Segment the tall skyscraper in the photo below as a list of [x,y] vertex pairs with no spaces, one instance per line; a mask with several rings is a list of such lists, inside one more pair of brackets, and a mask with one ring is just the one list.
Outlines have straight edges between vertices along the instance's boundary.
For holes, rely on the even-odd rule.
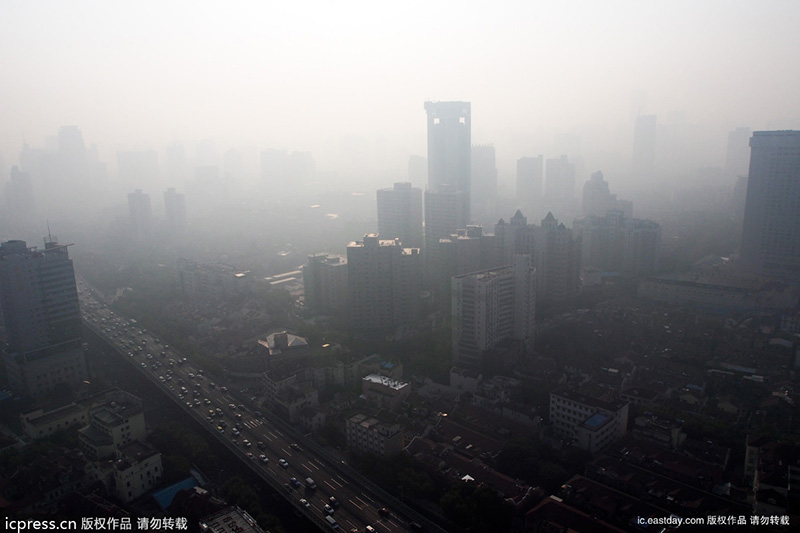
[[561,217],[571,216],[574,212],[576,203],[575,198],[576,165],[565,155],[562,155],[558,158],[553,158],[547,159],[545,165],[546,171],[545,194],[544,200],[546,207],[549,211],[554,211]]
[[129,221],[130,219],[131,232],[133,239],[140,242],[149,239],[151,233],[152,217],[152,211],[150,199],[148,194],[143,193],[141,189],[137,189],[134,193],[128,193]]
[[536,157],[525,157],[518,159],[517,163],[516,184],[516,196],[518,207],[524,212],[531,216],[537,216],[541,207],[544,179],[544,163],[543,154]]
[[351,324],[354,329],[378,332],[390,331],[404,324],[412,324],[419,319],[420,307],[420,288],[421,268],[419,248],[405,248],[399,240],[383,240],[376,234],[367,234],[361,242],[352,242],[347,246],[348,286]]
[[428,189],[435,191],[445,184],[465,193],[467,200],[467,221],[469,218],[471,179],[471,104],[467,102],[426,102],[428,149]]
[[404,246],[408,247],[421,248],[423,244],[423,227],[422,190],[411,186],[409,182],[395,183],[393,188],[381,189],[377,191],[377,205],[378,233],[385,238],[399,238]]
[[623,212],[627,218],[633,217],[633,205],[631,201],[618,200],[616,194],[611,194],[608,182],[605,180],[602,172],[598,171],[592,174],[589,181],[585,183],[583,188],[582,211],[583,217],[588,215],[602,217],[610,210],[617,209]]
[[747,271],[768,277],[796,283],[800,280],[800,131],[755,131],[750,141],[751,153],[742,239],[741,256],[742,265]]
[[67,245],[60,245],[53,238],[45,242],[45,249],[28,248],[24,241],[14,240],[0,244],[0,297],[8,346],[4,358],[10,384],[17,393],[35,397],[41,396],[60,384],[76,386],[88,377],[81,337],[81,319],[73,267],[68,255]]
[[186,208],[185,195],[176,192],[175,188],[168,188],[164,193],[164,202],[166,222],[168,232],[173,236],[183,236],[186,228]]
[[536,272],[531,254],[522,254],[513,256],[512,265],[452,277],[451,305],[452,323],[452,350],[454,366],[496,372],[513,366],[521,357],[532,353],[535,321],[535,284]]

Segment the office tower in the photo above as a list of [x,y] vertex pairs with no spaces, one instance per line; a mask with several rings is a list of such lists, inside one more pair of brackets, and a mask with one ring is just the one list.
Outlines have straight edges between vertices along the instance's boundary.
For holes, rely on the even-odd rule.
[[[459,229],[467,227],[467,197],[464,192],[443,186],[439,191],[426,190],[424,194],[425,234],[425,242],[424,253],[426,285],[436,291],[435,285],[439,279],[438,273],[442,271],[442,267],[439,245],[440,239],[447,239]],[[444,294],[439,291],[440,302],[441,306],[449,306],[449,301],[444,299]]]
[[654,178],[656,139],[656,115],[639,115],[636,120],[634,133],[633,152],[633,165],[634,177],[639,184],[649,184]]
[[378,189],[377,194],[377,206],[378,232],[382,237],[394,239],[398,237],[405,247],[421,248],[423,244],[423,230],[422,193],[421,189],[412,187],[410,182],[404,183],[395,183],[393,188]]
[[315,312],[326,313],[346,313],[348,292],[347,288],[348,276],[348,267],[347,260],[344,256],[326,253],[320,253],[308,256],[308,261],[303,270],[304,290],[304,303],[306,308]]
[[568,301],[577,295],[580,289],[579,280],[581,264],[581,240],[573,236],[572,230],[568,229],[554,217],[551,212],[542,220],[541,227],[536,229],[535,262],[537,270],[537,282],[538,294],[543,302],[550,303]]
[[470,220],[471,164],[471,106],[469,102],[426,102],[424,106],[427,114],[428,166],[428,190],[436,191],[446,185],[466,194],[466,220]]
[[164,193],[164,200],[166,223],[168,232],[173,236],[184,236],[186,227],[186,208],[185,195],[176,192],[175,188],[168,188]]
[[575,203],[575,188],[576,172],[575,165],[568,159],[566,155],[563,155],[558,158],[547,159],[545,165],[546,170],[545,193],[545,201],[547,209],[562,214],[559,216],[567,216],[573,212]]
[[45,249],[28,248],[24,241],[14,240],[0,244],[0,303],[2,307],[7,347],[4,357],[10,385],[18,394],[39,397],[61,384],[74,387],[88,378],[81,336],[81,319],[73,267],[68,255],[67,245],[60,245],[52,238],[45,241]]
[[767,277],[797,283],[800,278],[800,131],[755,131],[750,141],[751,153],[742,239],[741,254],[742,265],[747,271]]
[[495,149],[493,145],[473,145],[471,148],[471,196],[473,205],[472,210],[479,208],[481,212],[485,212],[497,196],[498,174],[496,166],[496,160]]
[[129,216],[132,238],[136,241],[141,242],[149,239],[151,234],[152,214],[150,199],[149,195],[143,193],[141,189],[137,189],[134,193],[129,193],[128,198]]
[[535,319],[535,284],[536,272],[531,254],[514,255],[512,265],[455,276],[451,279],[452,351],[454,366],[474,369],[494,374],[508,369],[518,362],[521,357],[532,354]]
[[117,157],[120,183],[125,187],[137,189],[151,188],[160,186],[160,180],[158,158],[158,153],[154,150],[148,150],[144,151],[117,151]]
[[542,154],[536,157],[525,157],[518,159],[517,163],[516,184],[516,197],[519,208],[530,215],[536,216],[541,208],[542,195],[544,179],[544,159]]
[[584,217],[588,215],[602,217],[610,210],[615,209],[621,210],[628,219],[633,216],[633,205],[631,201],[618,200],[616,194],[611,194],[608,182],[604,180],[603,173],[599,171],[592,173],[589,181],[584,184],[583,190],[582,211]]
[[364,331],[381,332],[391,331],[402,325],[415,323],[420,318],[420,280],[421,268],[419,248],[405,248],[399,240],[383,240],[376,234],[367,234],[362,241],[352,242],[347,246],[348,286],[351,324],[353,328]]

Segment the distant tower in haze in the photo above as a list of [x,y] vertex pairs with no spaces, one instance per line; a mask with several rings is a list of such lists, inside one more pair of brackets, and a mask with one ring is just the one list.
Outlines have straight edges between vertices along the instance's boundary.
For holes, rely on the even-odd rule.
[[128,202],[130,222],[132,236],[136,241],[141,242],[149,239],[151,233],[152,213],[150,198],[148,194],[144,194],[140,188],[133,193],[128,194]]
[[395,183],[392,188],[381,189],[377,191],[377,204],[378,232],[385,239],[399,238],[405,247],[421,248],[423,243],[423,232],[422,189],[411,187],[411,183],[404,183]]
[[467,201],[467,220],[469,215],[471,184],[471,104],[467,102],[425,102],[427,116],[428,164],[428,190],[438,191],[445,184],[465,193]]
[[77,386],[88,377],[81,336],[81,317],[72,261],[69,257],[67,247],[51,238],[45,241],[45,249],[28,248],[24,241],[14,240],[0,244],[0,299],[8,345],[4,357],[9,384],[20,395],[39,397],[61,384]]
[[186,225],[186,208],[185,195],[177,193],[175,188],[168,188],[164,193],[164,201],[166,222],[169,233],[174,236],[181,236],[185,233]]
[[750,141],[751,152],[741,247],[741,263],[746,270],[755,274],[796,283],[800,280],[800,131],[763,131],[754,132]]
[[656,141],[656,115],[639,115],[636,120],[634,133],[633,154],[633,165],[634,177],[637,182],[646,184],[652,182],[654,177]]
[[516,197],[518,207],[524,212],[534,216],[538,214],[541,207],[542,191],[544,180],[544,163],[543,154],[536,157],[525,157],[518,159],[517,163],[516,184]]

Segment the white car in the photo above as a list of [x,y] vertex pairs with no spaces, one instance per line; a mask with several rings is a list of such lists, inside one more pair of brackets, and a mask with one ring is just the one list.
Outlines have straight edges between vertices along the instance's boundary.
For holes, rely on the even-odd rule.
[[285,459],[281,458],[278,462],[281,467],[285,469],[289,467],[289,465],[287,461]]

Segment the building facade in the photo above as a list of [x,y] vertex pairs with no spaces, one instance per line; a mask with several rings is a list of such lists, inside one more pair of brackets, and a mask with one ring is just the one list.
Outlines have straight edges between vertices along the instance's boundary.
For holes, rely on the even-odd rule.
[[45,242],[45,249],[28,248],[24,241],[10,241],[0,244],[0,307],[2,307],[7,344],[4,356],[9,381],[13,390],[19,394],[38,397],[61,384],[76,388],[88,377],[81,334],[81,318],[73,266],[68,254],[68,245],[60,245],[52,238]]
[[531,254],[514,256],[512,265],[453,277],[451,294],[452,342],[453,366],[477,370],[512,366],[521,356],[532,353],[535,321],[535,286],[536,272]]
[[424,106],[427,116],[428,166],[428,189],[435,191],[446,184],[465,194],[467,201],[467,220],[469,220],[469,213],[471,185],[471,104],[467,102],[426,102]]
[[564,390],[551,392],[549,413],[550,421],[553,431],[558,435],[567,439],[572,439],[582,448],[594,453],[598,452],[610,444],[626,435],[628,419],[628,403],[623,401],[610,401],[585,395],[574,391]]
[[751,153],[741,247],[741,263],[749,273],[794,282],[800,279],[800,181],[800,131],[755,131],[750,141]]
[[377,190],[377,203],[378,233],[384,238],[399,238],[403,245],[407,247],[422,248],[423,244],[423,225],[422,190],[411,186],[409,182],[395,183],[392,188],[381,189]]
[[381,240],[378,234],[367,234],[362,241],[351,242],[347,248],[348,276],[348,288],[351,324],[357,330],[388,331],[401,325],[414,323],[420,318],[420,292],[421,260],[419,248],[405,248],[399,240]]
[[304,289],[304,301],[307,308],[317,312],[342,312],[347,309],[348,301],[347,283],[348,279],[348,266],[346,257],[336,254],[321,253],[310,255],[303,271]]

